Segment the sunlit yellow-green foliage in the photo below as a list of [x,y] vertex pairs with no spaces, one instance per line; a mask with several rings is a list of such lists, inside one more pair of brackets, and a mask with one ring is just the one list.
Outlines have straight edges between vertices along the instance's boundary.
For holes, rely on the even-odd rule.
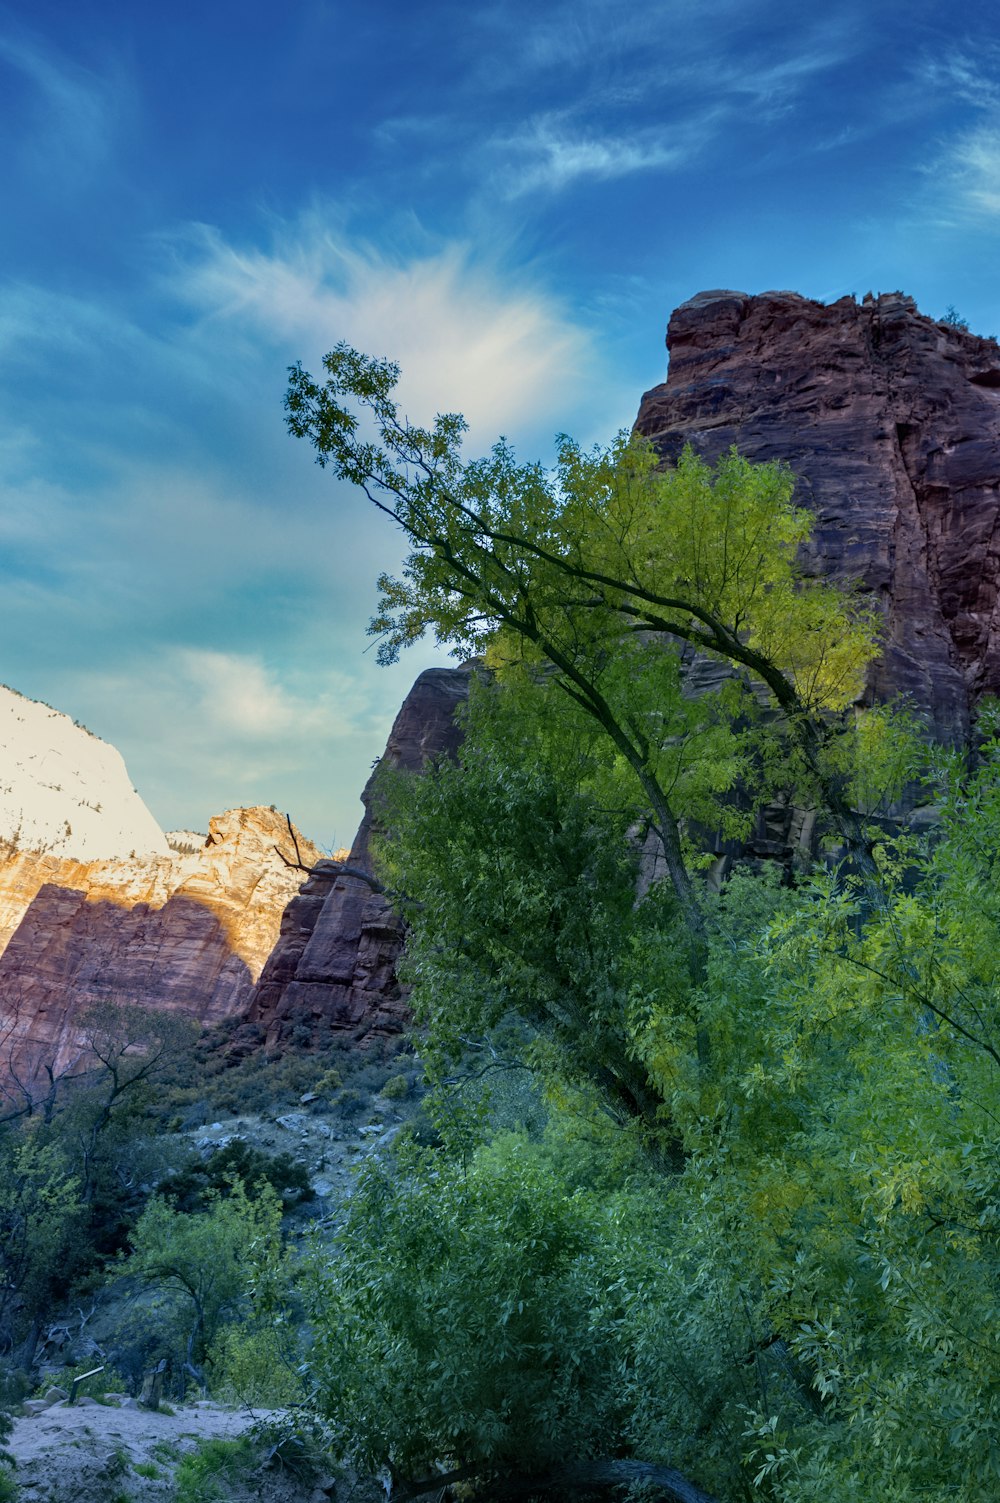
[[[444,1057],[494,1028],[498,1051],[518,1049],[512,1019],[525,1026],[521,1056],[544,1078],[550,1121],[539,1151],[569,1194],[593,1197],[591,1213],[605,1215],[587,1308],[605,1327],[620,1409],[604,1444],[679,1467],[725,1503],[755,1496],[790,1503],[974,1502],[1000,1494],[1000,1137],[995,1110],[1000,1033],[1000,744],[987,735],[973,776],[960,758],[939,754],[932,788],[940,818],[930,842],[881,836],[874,849],[882,899],[847,874],[817,870],[786,886],[778,873],[737,872],[718,895],[702,894],[709,941],[706,979],[694,992],[678,951],[678,916],[660,882],[637,903],[635,833],[642,792],[559,710],[548,720],[530,711],[545,684],[510,686],[474,696],[462,765],[393,785],[397,828],[387,867],[415,900],[409,974],[416,1004]],[[874,807],[888,804],[917,763],[908,722],[879,714],[861,718],[853,766]],[[461,1361],[444,1329],[432,1361]],[[573,1327],[567,1314],[560,1353],[572,1363]],[[427,1299],[454,1298],[429,1273]],[[462,1285],[459,1253],[448,1278]]]
[[[372,627],[394,651],[432,623],[438,637],[468,652],[484,652],[493,664],[539,655],[538,645],[521,630],[526,609],[532,627],[573,657],[623,651],[629,629],[693,639],[710,652],[740,643],[786,675],[807,710],[839,710],[857,698],[877,646],[873,612],[836,585],[803,577],[796,560],[814,525],[810,514],[792,503],[793,475],[779,463],[753,464],[732,451],[713,467],[687,449],[674,467],[664,467],[647,441],[622,434],[608,449],[586,453],[564,438],[553,470],[518,463],[507,445],[497,445],[488,461],[470,463],[453,481],[458,506],[439,502],[433,521],[445,542],[414,550],[399,581],[383,576],[381,609]],[[479,574],[479,585],[461,575],[463,566]]]
[[797,564],[799,551],[812,535],[813,517],[793,503],[794,475],[780,463],[752,463],[732,450],[713,467],[687,447],[674,467],[663,466],[651,445],[639,437],[622,434],[609,450],[584,453],[567,439],[561,442],[555,477],[563,508],[557,535],[573,560],[588,570],[622,581],[621,602],[626,609],[644,601],[653,611],[659,601],[665,618],[683,630],[691,620],[713,621],[777,666],[792,680],[805,708],[838,710],[857,699],[866,666],[877,653],[873,614],[841,589],[819,580],[804,578]]
[[[853,700],[876,649],[873,614],[846,589],[802,575],[796,560],[811,531],[811,518],[791,500],[795,479],[778,463],[753,464],[732,451],[712,467],[687,449],[675,467],[663,466],[650,443],[623,432],[608,446],[585,451],[567,437],[559,439],[555,466],[521,462],[503,439],[484,458],[466,461],[461,450],[466,425],[460,415],[439,416],[428,430],[401,419],[393,397],[399,368],[341,345],[325,358],[326,381],[318,383],[298,366],[293,369],[286,403],[290,430],[313,441],[320,463],[329,463],[401,524],[413,547],[400,577],[382,576],[382,600],[372,628],[388,661],[428,630],[461,652],[520,653],[552,660],[552,649],[572,662],[615,650],[629,630],[665,633],[752,666],[756,657],[774,666],[793,686],[802,710],[839,709]],[[376,438],[362,439],[361,414],[374,423]]]
[[[900,709],[850,712],[877,646],[872,615],[848,588],[802,577],[810,520],[793,502],[789,472],[729,454],[712,467],[687,451],[673,468],[628,436],[592,453],[561,440],[554,470],[519,464],[505,443],[474,464],[461,460],[462,419],[446,416],[425,432],[400,422],[392,397],[397,370],[343,347],[328,358],[325,389],[293,372],[289,424],[401,522],[413,548],[399,580],[385,578],[376,631],[389,658],[428,628],[458,650],[484,652],[494,674],[472,694],[460,763],[384,783],[382,871],[411,922],[406,975],[438,1077],[468,1064],[477,1083],[495,1067],[533,1070],[549,1123],[491,1144],[486,1108],[454,1129],[440,1112],[441,1148],[404,1157],[398,1181],[375,1171],[349,1214],[350,1242],[320,1277],[314,1315],[324,1402],[355,1455],[405,1470],[440,1463],[515,1466],[524,1435],[535,1458],[577,1453],[640,1457],[677,1467],[724,1503],[977,1503],[1000,1496],[1000,747],[989,712],[974,771],[960,755],[921,755],[917,723]],[[697,846],[744,832],[773,794],[799,798],[849,851],[853,865],[736,870],[718,892],[684,879]],[[921,840],[875,823],[923,777],[939,820]],[[378,436],[362,445],[350,401],[368,409]],[[545,1390],[565,1400],[527,1413],[521,1399]],[[537,1272],[545,1303],[523,1298],[525,1270]],[[718,659],[737,670],[722,687]]]

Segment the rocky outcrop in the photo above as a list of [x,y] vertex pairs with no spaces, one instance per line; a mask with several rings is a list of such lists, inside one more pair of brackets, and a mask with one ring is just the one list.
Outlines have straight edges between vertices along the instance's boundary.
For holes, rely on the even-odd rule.
[[963,740],[977,696],[1000,690],[1000,532],[1000,349],[995,343],[920,315],[913,300],[899,293],[821,304],[787,291],[761,294],[716,291],[702,293],[675,310],[668,329],[669,369],[666,383],[644,394],[636,424],[666,458],[675,458],[686,443],[713,459],[733,444],[751,460],[785,460],[797,477],[796,500],[814,513],[818,524],[805,568],[817,574],[856,581],[878,600],[886,622],[885,652],[872,674],[870,693],[879,700],[905,694],[926,715],[937,738]]
[[133,787],[120,752],[63,713],[0,684],[0,843],[11,850],[44,850],[56,856],[85,861],[150,854],[168,855],[167,840]]
[[[280,859],[276,846],[295,859],[286,821],[270,808],[235,809],[211,821],[208,839],[196,854],[75,863],[46,853],[15,852],[0,869],[0,1070],[13,1069],[26,1080],[51,1064],[58,1072],[72,1067],[82,1050],[78,1016],[89,1004],[108,999],[183,1012],[203,1024],[246,1013],[254,985],[277,940],[282,913],[302,879]],[[302,861],[316,861],[320,852],[298,835]]]
[[[277,945],[255,989],[248,1021],[265,1029],[269,1046],[291,1039],[305,1044],[337,1032],[362,1040],[399,1033],[407,1017],[405,998],[394,971],[402,945],[402,926],[386,899],[357,877],[339,875],[336,863],[321,861],[286,911]],[[472,668],[427,670],[419,676],[395,719],[381,763],[414,771],[440,756],[454,756],[462,739],[455,712],[467,697]],[[373,776],[362,795],[365,814],[345,865],[372,874],[370,843],[373,830]]]

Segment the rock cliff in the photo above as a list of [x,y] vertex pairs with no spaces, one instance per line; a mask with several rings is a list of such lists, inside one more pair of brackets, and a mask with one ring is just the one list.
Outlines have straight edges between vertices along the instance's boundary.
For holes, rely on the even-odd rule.
[[668,327],[668,380],[644,395],[635,427],[671,459],[688,443],[710,459],[734,445],[751,460],[785,460],[798,477],[796,499],[817,516],[813,550],[805,565],[815,573],[858,582],[878,600],[886,622],[886,650],[872,677],[871,694],[880,701],[904,693],[928,716],[934,733],[941,739],[962,740],[977,696],[1000,689],[1000,532],[1000,349],[995,343],[920,315],[913,300],[899,293],[822,304],[786,291],[750,296],[734,291],[703,292],[675,310]]
[[[315,1041],[332,1032],[348,1033],[358,1040],[399,1033],[407,1015],[405,1001],[394,971],[402,945],[402,929],[387,900],[358,878],[340,875],[334,862],[321,862],[286,910],[278,942],[255,990],[248,1021],[265,1028],[269,1046],[288,1040]],[[467,697],[471,669],[429,669],[419,676],[396,717],[381,761],[387,765],[417,771],[430,759],[455,754],[462,739],[455,712]],[[372,778],[361,796],[366,811],[345,865],[371,873]]]
[[51,854],[83,861],[148,854],[168,855],[167,841],[131,783],[119,751],[59,711],[0,684],[0,841],[20,850],[43,849]]
[[[281,862],[276,845],[293,854],[284,817],[267,808],[237,809],[212,820],[206,844],[194,854],[80,862],[41,852],[14,852],[0,869],[0,1072],[15,1069],[21,1079],[32,1079],[49,1064],[59,1071],[72,1067],[80,1053],[79,1014],[92,1002],[108,999],[182,1011],[205,1024],[247,1012],[257,977],[277,941],[282,912],[299,887],[301,876]],[[320,853],[299,835],[303,862],[317,861]]]

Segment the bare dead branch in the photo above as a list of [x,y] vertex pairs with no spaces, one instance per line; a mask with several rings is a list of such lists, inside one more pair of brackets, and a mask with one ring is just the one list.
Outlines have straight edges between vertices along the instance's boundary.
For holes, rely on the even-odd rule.
[[[377,894],[386,895],[386,888],[374,876],[360,868],[347,865],[348,864],[325,859],[323,864],[326,869],[334,868],[337,875],[356,879],[361,881]],[[303,862],[297,836],[289,815],[286,812],[286,822],[295,852],[295,860],[290,859],[276,844],[272,847],[286,868],[300,871],[309,876],[315,874],[320,863],[309,865]]]

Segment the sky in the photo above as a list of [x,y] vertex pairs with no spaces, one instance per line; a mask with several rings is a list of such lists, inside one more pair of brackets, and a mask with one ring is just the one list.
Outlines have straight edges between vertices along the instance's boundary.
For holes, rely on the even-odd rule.
[[143,0],[0,0],[0,681],[71,714],[122,751],[134,782],[163,828],[206,829],[210,815],[240,804],[275,803],[326,849],[350,843],[361,813],[358,796],[412,678],[443,657],[419,645],[394,668],[379,668],[367,631],[378,573],[401,560],[401,537],[286,433],[282,403],[290,363],[314,369],[339,339],[401,363],[403,405],[415,421],[460,409],[470,421],[470,456],[504,433],[524,457],[551,458],[557,432],[600,443],[633,421],[642,392],[666,378],[665,328],[671,309],[703,288],[791,289],[820,300],[903,289],[935,318],[953,306],[977,333],[1000,333],[1000,9],[994,0],[829,0],[820,7],[775,0],[548,0],[422,0]]

